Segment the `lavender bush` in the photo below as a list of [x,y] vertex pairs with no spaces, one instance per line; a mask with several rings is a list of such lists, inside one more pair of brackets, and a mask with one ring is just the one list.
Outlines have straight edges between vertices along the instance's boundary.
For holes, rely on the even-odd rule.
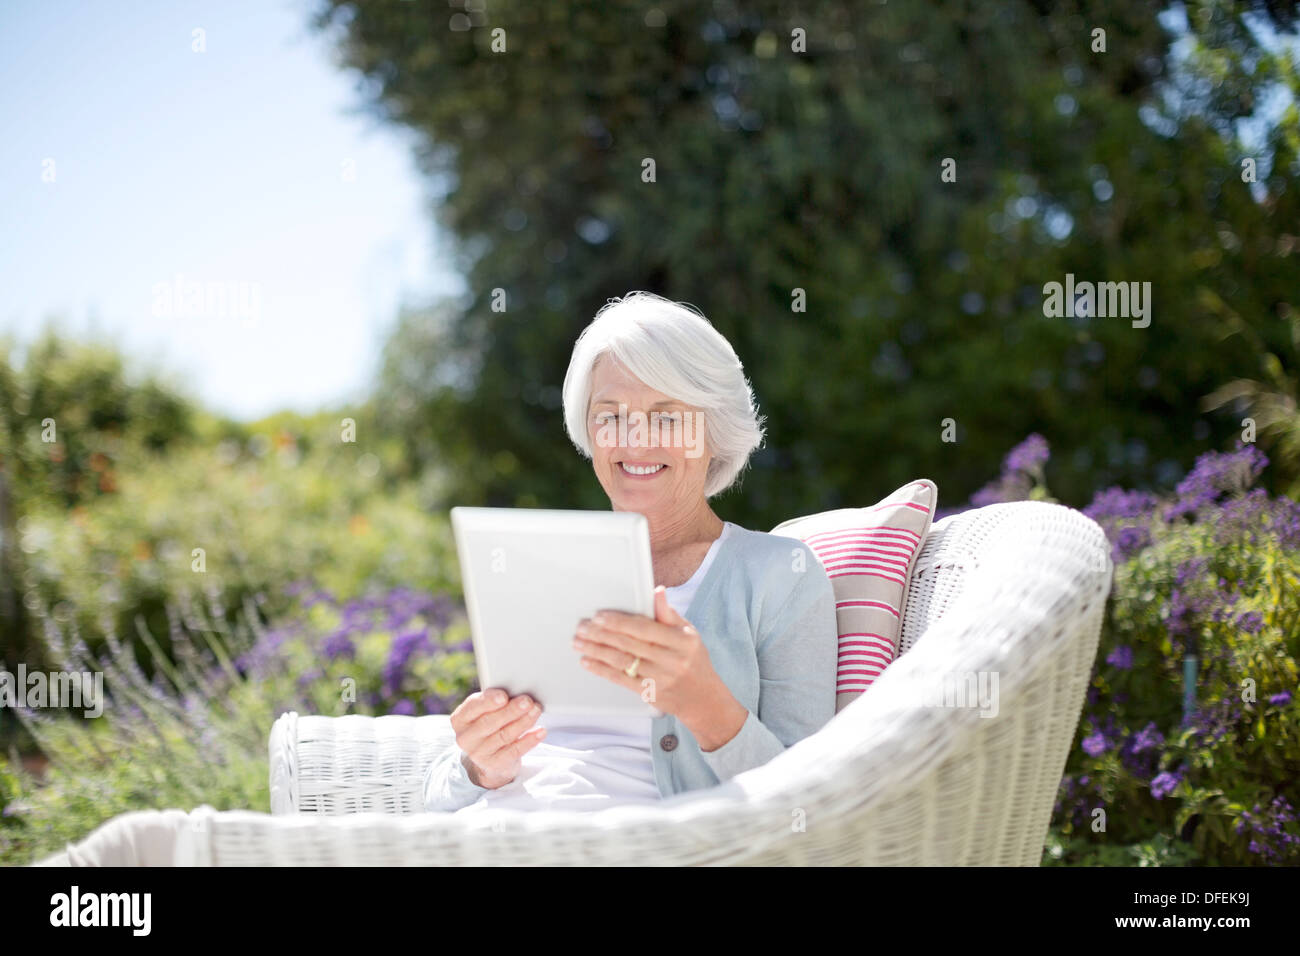
[[294,708],[304,712],[339,715],[349,713],[421,715],[449,713],[475,687],[476,671],[468,627],[461,604],[453,598],[401,588],[344,601],[304,580],[289,588],[298,604],[281,625],[262,633],[254,645],[235,662],[252,680],[292,680]]
[[84,837],[95,827],[123,811],[156,808],[191,808],[206,803],[218,809],[269,809],[267,739],[274,720],[287,710],[325,714],[448,713],[474,687],[475,666],[463,612],[454,599],[400,587],[342,602],[323,589],[301,581],[290,588],[291,612],[273,628],[264,626],[254,601],[247,601],[233,628],[222,609],[171,611],[170,655],[165,655],[154,637],[142,629],[157,674],[147,678],[130,645],[109,630],[106,654],[92,654],[71,623],[68,634],[52,617],[44,620],[46,639],[58,669],[103,671],[107,702],[102,717],[89,719],[54,711],[17,711],[50,763],[42,781],[23,770],[16,753],[0,760],[0,865],[23,865]]
[[[1084,511],[1103,527],[1111,544],[1115,577],[1087,700],[1058,798],[1045,863],[1159,864],[1279,864],[1300,862],[1300,706],[1296,702],[1300,652],[1300,504],[1252,486],[1269,462],[1257,448],[1239,444],[1232,452],[1203,454],[1170,496],[1111,487],[1098,493]],[[1039,436],[1033,436],[1007,457],[1002,476],[971,502],[1048,498],[1044,476],[1049,449]],[[1185,666],[1194,659],[1193,686],[1184,687]]]

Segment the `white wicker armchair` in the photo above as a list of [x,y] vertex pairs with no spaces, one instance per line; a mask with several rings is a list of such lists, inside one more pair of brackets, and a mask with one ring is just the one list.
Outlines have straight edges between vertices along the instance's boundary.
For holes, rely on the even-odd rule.
[[[592,865],[773,864],[1037,865],[1093,663],[1113,566],[1102,529],[1076,511],[1038,501],[983,507],[935,522],[918,558],[907,598],[901,655],[867,691],[818,732],[767,763],[709,790],[680,794],[657,805],[616,807],[592,813],[500,811],[490,819],[421,812],[422,771],[437,753],[454,744],[447,716],[327,717],[284,714],[271,730],[271,814],[198,808],[179,825],[173,861],[211,865],[456,864]],[[996,675],[996,716],[982,716],[979,706],[935,706],[964,675]]]

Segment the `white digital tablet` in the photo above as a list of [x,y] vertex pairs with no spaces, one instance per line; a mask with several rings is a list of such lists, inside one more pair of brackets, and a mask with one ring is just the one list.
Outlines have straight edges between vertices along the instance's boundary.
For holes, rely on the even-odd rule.
[[641,699],[640,694],[589,672],[579,665],[580,653],[571,646],[579,620],[605,608],[653,616],[653,574],[647,521],[642,514],[629,512],[455,507],[450,511],[481,688],[502,687],[512,696],[526,693],[541,703],[546,714],[654,716],[660,713]]

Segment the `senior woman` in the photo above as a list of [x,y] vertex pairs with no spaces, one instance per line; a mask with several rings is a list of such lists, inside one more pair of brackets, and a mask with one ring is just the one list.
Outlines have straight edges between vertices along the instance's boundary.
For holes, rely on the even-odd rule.
[[725,338],[698,312],[649,293],[632,293],[603,307],[575,343],[563,390],[565,424],[570,438],[591,464],[613,510],[639,512],[648,520],[655,587],[655,617],[604,610],[577,625],[573,643],[576,662],[634,694],[652,686],[657,716],[595,718],[545,714],[527,696],[511,697],[504,688],[488,688],[469,696],[450,716],[457,745],[432,763],[423,778],[426,810],[472,813],[493,808],[591,810],[618,804],[655,802],[677,793],[709,787],[758,766],[822,727],[835,713],[837,640],[832,584],[811,550],[795,539],[745,529],[719,518],[708,501],[734,484],[764,433],[741,363]]

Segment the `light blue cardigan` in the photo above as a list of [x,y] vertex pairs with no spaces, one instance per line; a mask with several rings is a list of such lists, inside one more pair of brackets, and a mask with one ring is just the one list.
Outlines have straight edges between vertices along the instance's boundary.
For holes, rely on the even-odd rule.
[[[789,746],[821,729],[835,714],[838,641],[834,593],[823,566],[808,547],[796,539],[738,527],[723,540],[684,617],[701,633],[716,673],[749,714],[737,735],[714,751],[703,753],[690,731],[671,714],[653,718],[650,742],[655,779],[662,797],[716,785],[740,773],[766,763]],[[461,762],[461,750],[453,746],[426,768],[423,784],[425,810],[452,811],[473,803],[486,789],[472,783]]]

